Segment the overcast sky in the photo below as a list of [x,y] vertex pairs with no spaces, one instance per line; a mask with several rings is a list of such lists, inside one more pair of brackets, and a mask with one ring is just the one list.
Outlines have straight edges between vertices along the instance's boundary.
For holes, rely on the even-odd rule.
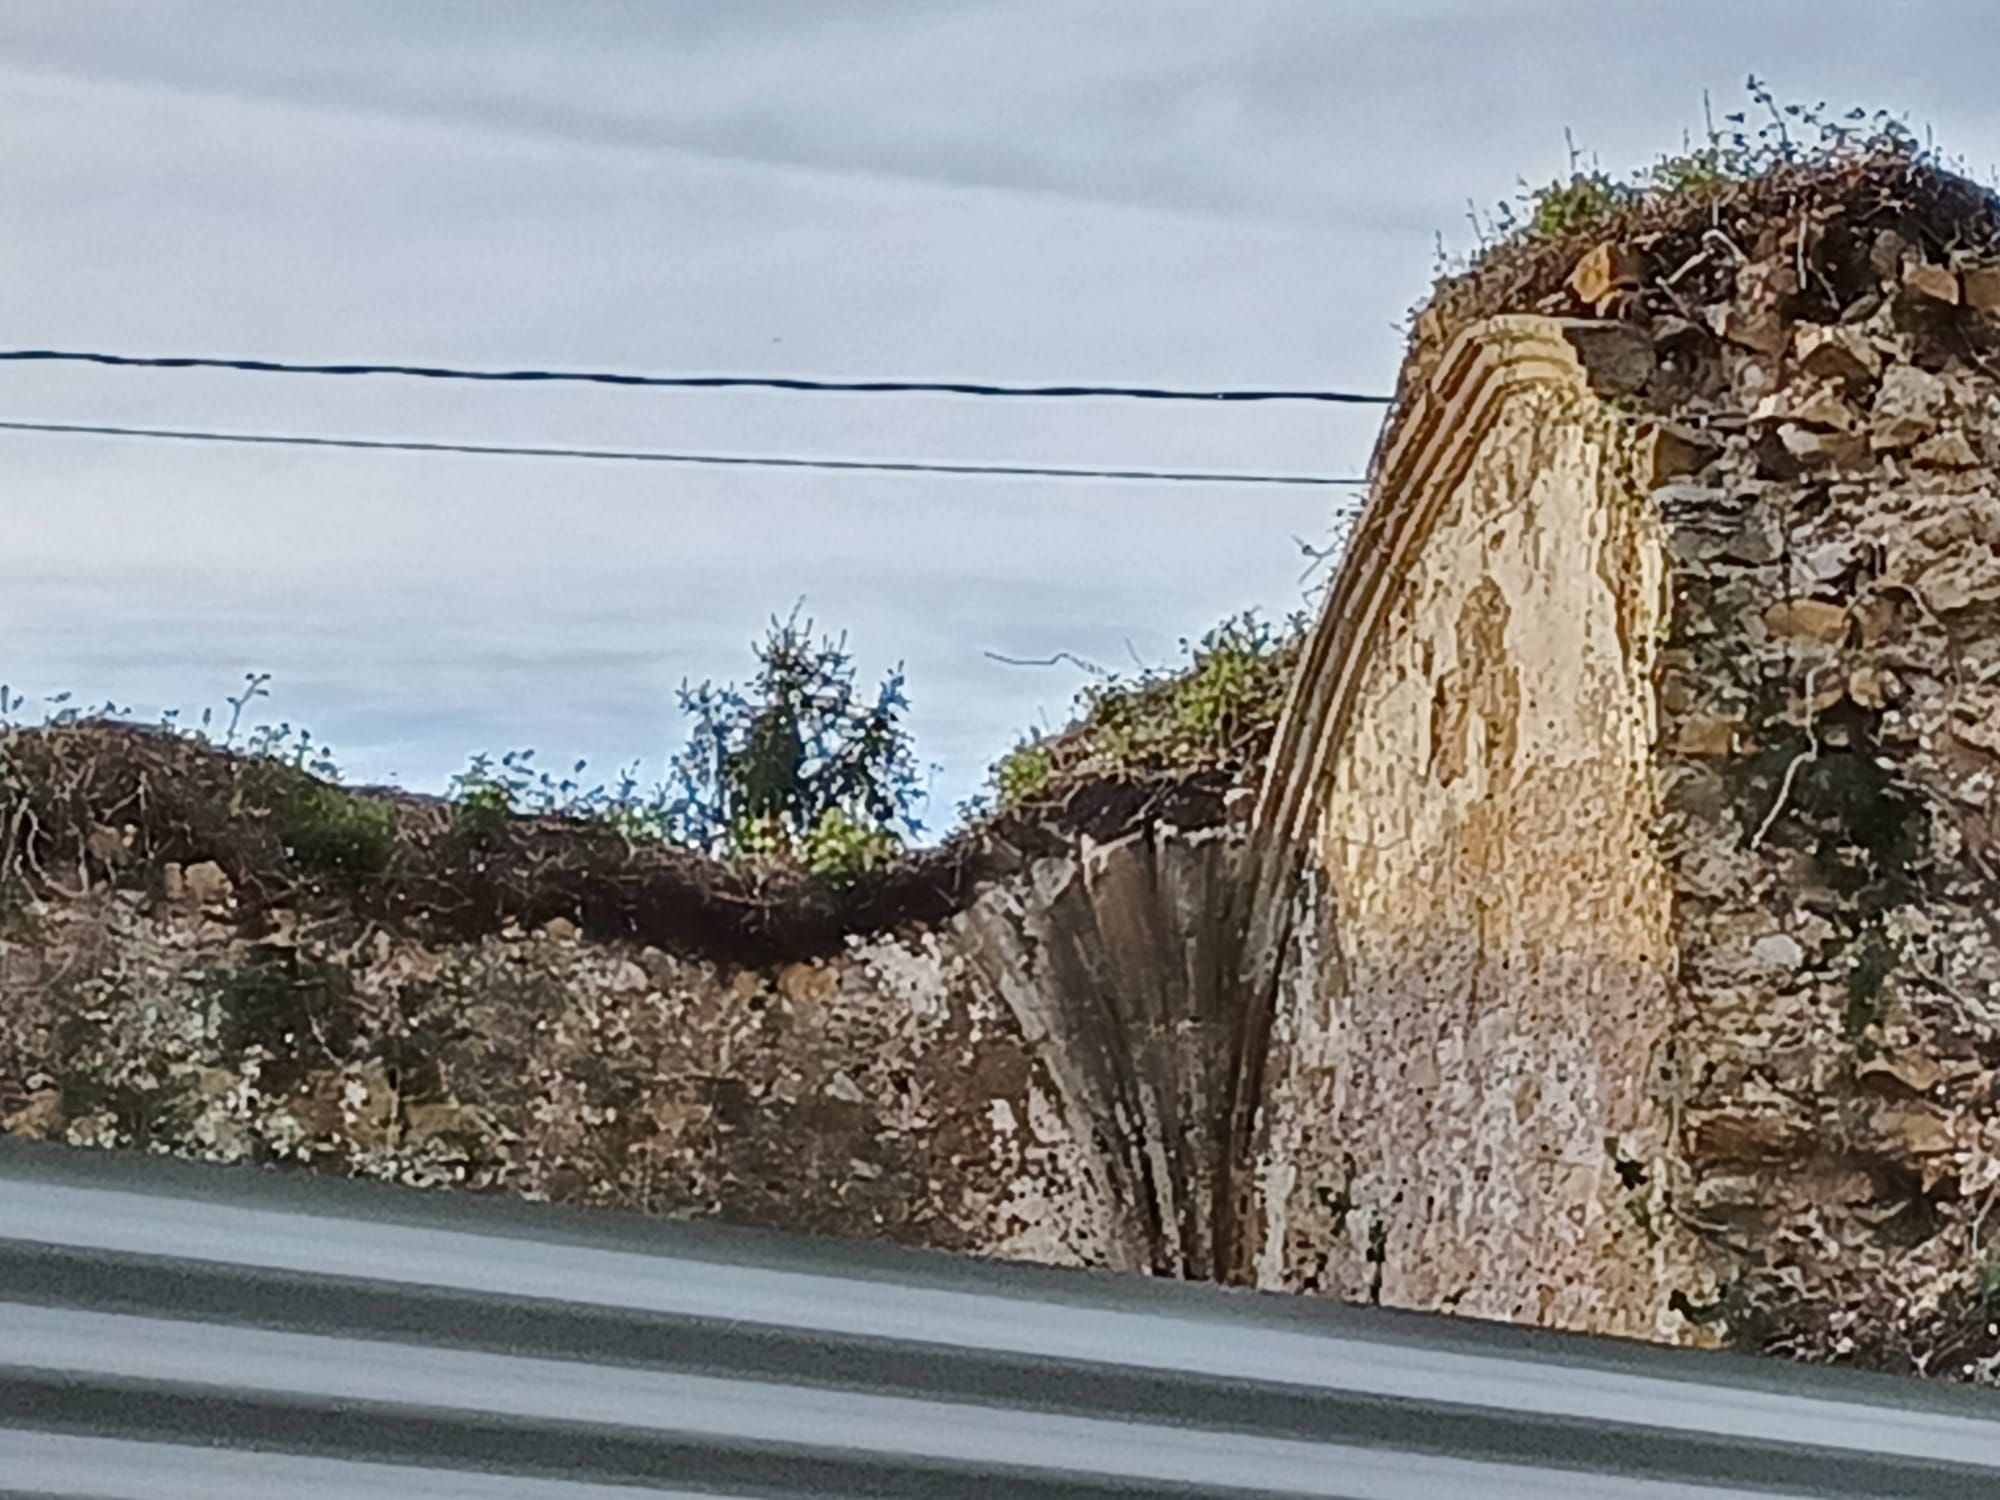
[[[853,0],[0,0],[3,344],[301,359],[1025,382],[1390,388],[1404,313],[1429,282],[1436,233],[1463,248],[1465,208],[1562,169],[1565,126],[1613,168],[1637,164],[1700,124],[1703,88],[1732,109],[1752,69],[1788,98],[1896,107],[1980,164],[2000,156],[1991,89],[2000,13],[1986,3],[1452,3],[1448,0]],[[356,779],[438,789],[471,752],[534,745],[544,760],[658,766],[680,737],[672,690],[685,677],[742,675],[763,620],[800,598],[875,671],[904,659],[939,825],[1027,724],[1061,724],[1081,673],[991,662],[1068,651],[1126,669],[1238,608],[1297,605],[1300,536],[1327,530],[1330,491],[844,475],[222,448],[0,433],[0,681],[154,709],[218,703],[252,669],[275,674],[269,714],[313,725]],[[0,419],[132,423],[471,441],[1028,463],[1354,473],[1366,463],[1378,412],[1317,406],[1203,407],[523,388],[0,365]]]

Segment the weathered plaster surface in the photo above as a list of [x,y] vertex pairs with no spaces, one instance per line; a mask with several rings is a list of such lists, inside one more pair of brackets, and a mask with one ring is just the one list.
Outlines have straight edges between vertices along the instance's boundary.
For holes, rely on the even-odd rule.
[[1232,840],[1223,827],[1183,830],[1162,826],[1105,843],[1085,838],[1074,856],[1039,861],[1028,883],[990,889],[953,923],[953,939],[1045,1059],[1075,1139],[1092,1142],[1114,1212],[1110,1260],[1116,1265],[1197,1278],[1213,1274],[1209,1230],[1224,1071],[1229,1053],[1232,993],[1222,981],[1216,923],[1226,907],[1234,866]]
[[11,1131],[72,1141],[507,1191],[1053,1262],[1202,1275],[1222,1002],[1208,929],[1227,881],[1226,831],[1153,824],[993,883],[944,927],[858,941],[834,958],[743,970],[580,934],[568,921],[458,943],[362,922],[343,910],[254,910],[214,864],[40,905],[11,921],[0,945],[0,1103]]
[[1663,597],[1660,536],[1633,494],[1623,428],[1607,416],[1558,324],[1513,318],[1472,332],[1445,362],[1406,432],[1410,446],[1387,459],[1346,580],[1346,632],[1318,668],[1337,688],[1323,717],[1298,743],[1313,884],[1282,973],[1261,1155],[1270,1165],[1258,1279],[1415,1306],[1573,1327],[1650,1332],[1657,1318],[1646,1190],[1664,1145],[1650,1077],[1669,1016],[1672,957],[1667,887],[1654,846],[1652,659]]

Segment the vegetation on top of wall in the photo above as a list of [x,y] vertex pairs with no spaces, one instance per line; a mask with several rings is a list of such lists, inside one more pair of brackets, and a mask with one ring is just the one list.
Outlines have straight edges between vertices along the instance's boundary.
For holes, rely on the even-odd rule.
[[[282,904],[334,904],[363,917],[462,935],[565,918],[581,928],[737,962],[804,957],[835,950],[851,935],[950,916],[981,881],[1016,866],[1023,849],[1052,848],[1085,827],[1102,834],[1151,816],[1201,824],[1221,817],[1221,792],[1261,753],[1282,702],[1303,619],[1281,626],[1239,615],[1185,646],[1180,668],[1096,682],[1081,697],[1073,730],[1017,749],[994,771],[996,801],[975,809],[980,819],[940,846],[913,847],[920,796],[900,671],[864,693],[842,640],[820,637],[796,616],[774,621],[747,682],[683,689],[693,733],[660,784],[644,785],[635,767],[599,785],[580,761],[563,774],[540,767],[531,748],[472,758],[443,798],[343,786],[333,751],[303,727],[248,722],[268,692],[265,674],[252,674],[224,712],[140,724],[115,703],[88,711],[65,696],[45,702],[37,723],[23,700],[0,688],[0,920],[19,930],[46,903],[111,886],[171,895],[194,866],[213,867],[198,883],[250,911]],[[1079,801],[1070,794],[1094,779],[1104,794]],[[1164,803],[1138,785],[1181,788]]]
[[1030,737],[995,764],[984,801],[968,809],[973,815],[1029,809],[1054,804],[1084,780],[1214,772],[1240,778],[1256,761],[1271,739],[1307,623],[1302,613],[1275,625],[1251,610],[1225,620],[1196,640],[1180,642],[1180,661],[1170,668],[1153,668],[1127,680],[1107,675],[1078,694],[1075,721],[1059,735]]
[[913,742],[903,721],[908,705],[901,668],[889,673],[871,696],[862,694],[844,638],[815,637],[814,625],[794,611],[752,646],[758,668],[746,683],[684,685],[677,696],[692,725],[685,746],[669,764],[666,782],[645,788],[635,765],[624,770],[612,785],[586,785],[582,760],[561,776],[537,766],[533,748],[475,757],[450,785],[457,829],[468,838],[490,843],[518,816],[556,818],[605,830],[625,841],[671,844],[741,868],[795,867],[836,885],[849,885],[887,866],[924,827],[917,813],[923,800]]
[[249,803],[266,809],[285,852],[301,871],[348,880],[387,876],[398,850],[395,822],[391,809],[318,779],[302,769],[280,763],[261,763],[244,780]]
[[[1684,307],[1695,308],[1729,294],[1738,264],[1761,257],[1759,240],[1798,222],[1802,211],[1833,200],[1865,203],[1871,217],[1897,220],[1912,240],[1941,260],[1947,248],[1978,252],[2000,246],[2000,204],[1896,115],[1884,110],[1832,109],[1823,101],[1783,104],[1765,81],[1750,77],[1745,108],[1706,122],[1703,136],[1627,175],[1609,173],[1571,146],[1568,172],[1538,186],[1522,181],[1519,195],[1488,210],[1467,207],[1474,241],[1470,254],[1453,256],[1440,240],[1436,284],[1413,318],[1413,363],[1404,379],[1422,378],[1432,356],[1460,329],[1479,318],[1516,311],[1575,312],[1578,302],[1568,280],[1586,251],[1607,243],[1636,250],[1647,264],[1646,286],[1668,285]],[[1816,306],[1821,287],[1803,288],[1801,315],[1833,322],[1841,308]]]
[[1504,251],[1510,242],[1565,241],[1606,231],[1649,206],[1722,198],[1743,185],[1799,168],[1822,170],[1830,165],[1898,158],[1921,163],[1933,155],[1903,118],[1883,109],[1830,110],[1826,101],[1781,103],[1769,84],[1752,74],[1746,81],[1747,106],[1716,121],[1707,108],[1702,143],[1684,137],[1681,151],[1666,153],[1626,176],[1613,176],[1570,143],[1568,173],[1536,187],[1523,180],[1519,197],[1500,201],[1490,212],[1468,211],[1477,246],[1467,261],[1455,266],[1441,253],[1441,269],[1467,270]]
[[669,837],[719,856],[790,859],[829,879],[852,880],[885,865],[922,826],[917,811],[924,799],[911,737],[902,720],[908,706],[902,669],[892,670],[870,696],[861,693],[844,638],[815,637],[813,622],[793,616],[771,622],[769,633],[755,648],[758,669],[748,684],[682,686],[679,703],[694,725],[686,747],[670,766],[671,792],[663,811]]

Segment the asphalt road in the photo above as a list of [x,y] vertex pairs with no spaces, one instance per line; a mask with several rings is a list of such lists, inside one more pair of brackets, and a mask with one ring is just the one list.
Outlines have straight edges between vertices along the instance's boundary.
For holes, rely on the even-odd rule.
[[2000,1497],[2000,1394],[1281,1298],[347,1183],[0,1141],[0,1493],[141,1500],[343,1496],[587,1500],[602,1496],[1061,1497],[1200,1495],[1405,1500],[1654,1500],[1785,1495],[1880,1497]]

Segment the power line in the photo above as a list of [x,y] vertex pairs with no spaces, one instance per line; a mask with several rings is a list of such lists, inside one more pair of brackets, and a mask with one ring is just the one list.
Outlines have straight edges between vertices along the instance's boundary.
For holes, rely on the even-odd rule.
[[72,350],[0,350],[0,362],[65,362],[154,369],[208,369],[260,373],[343,376],[387,375],[444,380],[506,382],[557,382],[682,389],[762,389],[814,393],[883,394],[937,394],[1015,398],[1069,398],[1096,397],[1170,401],[1255,402],[1291,401],[1373,405],[1390,404],[1391,396],[1329,390],[1227,389],[1205,391],[1164,388],[1075,385],[1014,386],[961,382],[897,381],[839,381],[786,377],[704,376],[655,376],[603,371],[501,370],[386,364],[312,364],[246,359],[170,356],[139,356]]
[[451,454],[520,458],[553,458],[620,461],[701,466],[848,471],[965,476],[1288,486],[1339,487],[1365,485],[1363,477],[1138,469],[1110,469],[728,454],[437,442],[104,425],[0,420],[0,431],[134,438],[204,443]]

